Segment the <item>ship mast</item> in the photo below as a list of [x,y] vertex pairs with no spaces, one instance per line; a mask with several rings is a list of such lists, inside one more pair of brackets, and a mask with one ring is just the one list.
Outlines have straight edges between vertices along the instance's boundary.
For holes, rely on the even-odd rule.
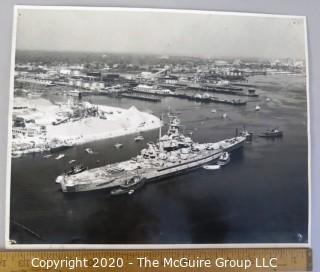
[[160,142],[162,131],[162,127],[163,113],[161,113],[160,121],[159,134],[159,144]]

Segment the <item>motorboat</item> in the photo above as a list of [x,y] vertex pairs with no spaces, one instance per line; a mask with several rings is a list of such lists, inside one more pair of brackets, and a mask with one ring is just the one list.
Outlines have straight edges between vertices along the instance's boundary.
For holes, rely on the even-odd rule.
[[59,160],[64,157],[65,157],[65,154],[60,154],[54,159]]
[[77,164],[76,164],[72,166],[71,165],[71,170],[67,172],[66,171],[66,175],[74,175],[82,172],[88,169],[88,167],[84,167],[81,163]]
[[214,164],[216,165],[203,165],[203,169],[210,170],[217,170],[221,168],[221,165],[220,165]]
[[270,138],[274,138],[283,137],[283,131],[282,131],[278,129],[271,129],[273,130],[269,130],[263,133],[258,135],[259,137]]
[[123,144],[119,143],[117,143],[113,146],[117,149],[119,149],[123,147]]
[[219,158],[217,163],[219,166],[223,166],[227,165],[230,161],[231,157],[229,152],[223,152],[221,156]]
[[85,150],[88,154],[92,154],[95,152],[90,148],[86,148]]
[[136,142],[143,141],[144,139],[145,138],[141,135],[139,135],[135,137],[134,140]]

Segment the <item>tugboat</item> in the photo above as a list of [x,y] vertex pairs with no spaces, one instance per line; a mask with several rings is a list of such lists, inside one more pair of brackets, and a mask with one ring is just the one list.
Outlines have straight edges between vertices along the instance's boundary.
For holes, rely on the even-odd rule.
[[81,163],[77,164],[76,164],[72,166],[71,165],[71,170],[67,172],[66,171],[66,175],[74,175],[82,172],[88,169],[88,167],[84,167]]
[[61,175],[57,177],[55,182],[57,183],[61,183],[61,180],[62,182],[64,176],[68,176],[75,175],[84,171],[88,170],[88,167],[84,167],[81,163],[77,163],[79,164],[72,165],[70,170],[65,172]]
[[263,133],[258,135],[259,137],[270,138],[276,138],[283,137],[283,132],[281,130],[277,129],[271,129],[273,130],[269,130]]
[[112,195],[116,195],[129,194],[129,195],[133,194],[133,193],[144,185],[146,181],[146,178],[139,176],[135,176],[127,180],[125,184],[120,185],[120,187],[115,189],[111,190],[110,194]]
[[222,166],[223,166],[227,165],[230,161],[231,157],[229,152],[223,152],[223,153],[219,158],[217,164],[217,165]]
[[253,138],[253,133],[248,131],[244,126],[242,133],[241,131],[240,135],[247,138],[245,139],[249,142],[251,142]]

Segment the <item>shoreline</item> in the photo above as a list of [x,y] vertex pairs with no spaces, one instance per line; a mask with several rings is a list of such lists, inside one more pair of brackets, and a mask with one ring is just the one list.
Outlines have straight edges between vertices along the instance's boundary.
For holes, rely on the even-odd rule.
[[[12,139],[13,145],[11,152],[12,157],[18,157],[24,154],[52,151],[50,149],[67,146],[70,147],[100,140],[119,137],[148,131],[160,128],[161,124],[161,120],[157,117],[148,113],[140,111],[133,106],[128,109],[95,104],[87,102],[81,103],[82,110],[87,111],[95,110],[95,115],[78,118],[69,118],[65,122],[55,125],[52,121],[58,116],[70,111],[71,108],[75,111],[80,110],[75,106],[66,105],[62,104],[58,106],[50,103],[47,112],[42,115],[42,111],[46,108],[43,105],[29,110],[23,109],[24,115],[27,116],[26,111],[30,112],[29,116],[34,117],[33,123],[30,127],[24,128],[26,130],[31,127],[33,131],[39,125],[46,126],[45,131],[31,137],[25,135]],[[48,103],[49,101],[45,99],[33,99],[19,98],[20,102],[40,102]],[[19,110],[16,110],[16,115],[19,116]],[[44,118],[38,117],[43,115]]]

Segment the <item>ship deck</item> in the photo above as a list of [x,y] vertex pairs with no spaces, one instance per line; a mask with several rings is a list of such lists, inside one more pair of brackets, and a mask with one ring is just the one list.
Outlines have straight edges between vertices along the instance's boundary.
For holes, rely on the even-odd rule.
[[[164,160],[158,159],[143,159],[139,160],[135,159],[131,159],[126,161],[113,163],[108,165],[88,170],[75,175],[65,176],[62,182],[64,186],[70,187],[75,186],[81,187],[83,186],[97,189],[117,187],[124,184],[128,180],[137,175],[145,177],[148,179],[152,179],[158,176],[160,176],[167,172],[173,172],[181,168],[185,169],[190,165],[199,166],[205,160],[210,160],[212,156],[219,154],[231,147],[235,146],[243,141],[242,137],[236,137],[212,144],[196,144],[199,150],[188,153],[185,159],[179,157],[177,161]],[[211,145],[213,149],[205,149],[210,145]],[[80,190],[86,190],[85,188]]]

